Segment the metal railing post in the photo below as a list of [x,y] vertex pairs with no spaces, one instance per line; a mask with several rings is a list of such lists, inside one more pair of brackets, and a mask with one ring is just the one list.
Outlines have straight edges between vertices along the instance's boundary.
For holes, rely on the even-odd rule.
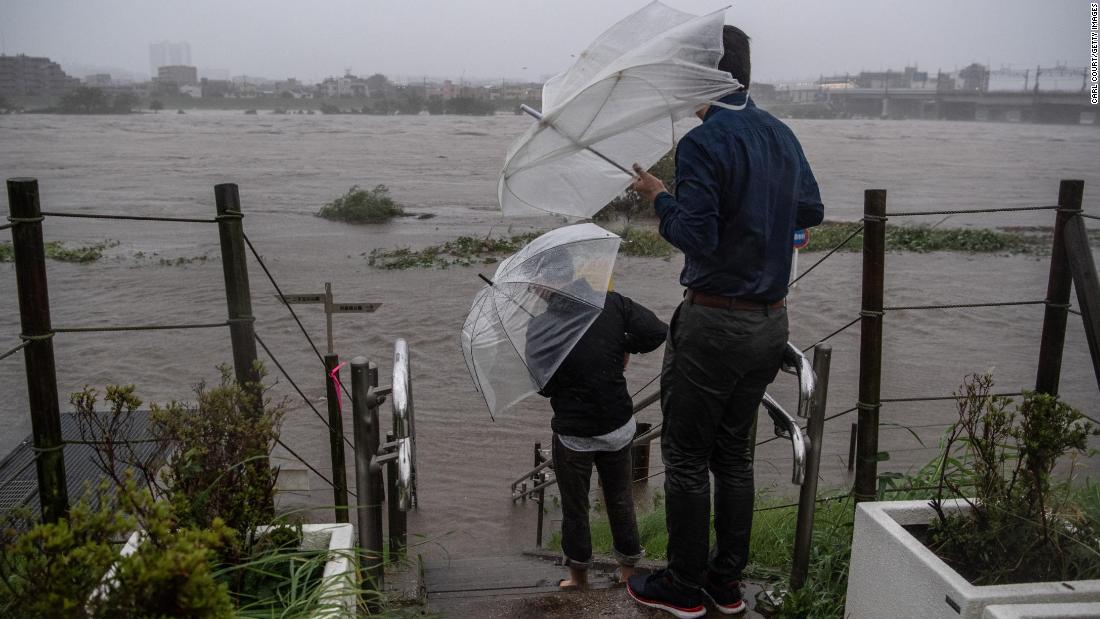
[[[377,398],[373,392],[375,385],[371,379],[373,366],[365,357],[357,356],[351,362],[353,414],[353,423],[355,439],[356,484],[358,501],[356,507],[362,575],[362,590],[382,591],[383,575],[381,504],[381,476],[373,471],[371,464],[379,449]],[[377,371],[373,373],[376,384]]]
[[238,186],[233,183],[215,185],[215,195],[221,254],[227,299],[229,324],[236,381],[242,386],[259,383],[259,377],[255,365],[258,357],[255,338],[244,236]]
[[813,369],[816,380],[813,403],[807,428],[809,440],[805,478],[801,487],[791,575],[791,589],[798,590],[804,585],[807,574],[810,556],[820,462],[831,357],[831,346],[827,344],[819,344],[814,348]]
[[50,523],[67,516],[69,508],[58,397],[42,225],[42,219],[37,180],[32,178],[13,178],[7,180],[7,187],[10,216],[13,224],[11,228],[20,312],[22,335],[28,341],[24,354],[41,511],[43,521]]
[[[543,488],[538,491],[538,497],[537,501],[538,507],[536,538],[536,548],[541,548],[543,539],[545,504],[544,505],[545,489]],[[537,442],[534,445],[534,466],[541,464],[543,460],[541,452],[541,443]],[[542,478],[540,473],[540,477],[535,479]]]
[[340,409],[340,396],[336,383],[339,379],[339,373],[336,369],[339,365],[339,356],[335,354],[328,354],[324,358],[326,393],[328,408],[328,414],[330,446],[335,512],[336,522],[349,522],[348,513],[348,491],[342,417]]
[[[398,462],[390,462],[386,467],[386,489],[389,555],[391,562],[403,556],[407,543],[407,517],[406,512],[401,510],[397,496],[398,492]],[[387,433],[386,442],[393,443],[395,438],[393,433]]]
[[882,348],[886,211],[886,190],[865,190],[862,295],[858,406],[858,429],[855,479],[853,494],[857,502],[876,499]]
[[1066,223],[1082,211],[1083,180],[1062,180],[1059,187],[1058,209],[1055,223],[1045,308],[1036,380],[1036,391],[1057,396],[1058,391],[1072,281],[1065,237]]

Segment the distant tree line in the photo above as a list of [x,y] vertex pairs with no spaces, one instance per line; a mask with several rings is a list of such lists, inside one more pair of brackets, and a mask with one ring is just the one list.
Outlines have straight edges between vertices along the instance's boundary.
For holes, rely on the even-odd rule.
[[121,114],[130,113],[134,107],[140,103],[136,95],[126,92],[109,95],[99,88],[91,87],[80,87],[61,98],[57,108],[57,112],[71,114]]
[[538,102],[527,102],[516,100],[492,100],[462,96],[445,99],[439,96],[426,97],[425,88],[413,85],[407,86],[393,84],[383,74],[375,74],[365,79],[369,95],[364,99],[355,99],[355,104],[347,108],[340,105],[341,101],[327,101],[321,104],[321,113],[330,114],[347,113],[389,115],[399,114],[408,115],[415,115],[425,111],[433,115],[449,114],[458,115],[491,115],[499,111],[507,111],[518,112],[520,103],[528,103],[538,106]]

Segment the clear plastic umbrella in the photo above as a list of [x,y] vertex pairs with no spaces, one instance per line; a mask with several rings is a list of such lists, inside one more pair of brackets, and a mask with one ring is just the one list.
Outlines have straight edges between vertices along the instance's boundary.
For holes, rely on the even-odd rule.
[[721,57],[724,9],[699,17],[653,2],[611,27],[589,47],[569,70],[549,80],[543,88],[542,113],[526,109],[539,120],[510,147],[498,184],[498,199],[505,215],[531,214],[540,211],[588,218],[631,184],[633,176],[627,167],[636,161],[648,168],[675,145],[674,123],[704,105],[739,89],[741,85],[727,73],[716,68]]
[[491,280],[482,276],[489,284],[477,294],[462,330],[462,350],[475,387],[482,394],[492,416],[544,387],[580,338],[602,311],[621,238],[594,224],[587,223],[558,228],[535,239],[500,264]]

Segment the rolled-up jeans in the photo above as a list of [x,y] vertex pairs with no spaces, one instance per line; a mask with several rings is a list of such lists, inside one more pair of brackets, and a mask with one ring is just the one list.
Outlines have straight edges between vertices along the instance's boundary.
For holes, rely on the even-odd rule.
[[[666,522],[669,533],[668,549],[669,567],[676,583],[687,588],[700,588],[708,571],[718,583],[740,578],[748,559],[754,495],[752,434],[757,412],[766,388],[777,376],[788,335],[786,308],[750,310],[714,308],[686,303],[679,305],[670,324],[661,377],[661,397],[663,424],[661,447],[665,467]],[[709,472],[715,476],[714,508],[715,548],[710,553],[709,538],[711,486]]]
[[553,465],[562,500],[562,549],[566,564],[576,569],[586,569],[591,566],[592,554],[589,519],[589,493],[593,464],[597,470],[602,488],[613,540],[613,556],[622,565],[633,566],[644,554],[639,541],[631,484],[631,448],[630,444],[617,451],[575,451],[565,447],[555,433],[553,444]]

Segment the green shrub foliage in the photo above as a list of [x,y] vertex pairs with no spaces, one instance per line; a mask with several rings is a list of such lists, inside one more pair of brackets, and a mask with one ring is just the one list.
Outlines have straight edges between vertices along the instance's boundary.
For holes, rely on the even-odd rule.
[[318,216],[328,219],[351,223],[364,224],[385,223],[395,217],[404,215],[404,209],[395,202],[389,195],[389,189],[384,185],[380,184],[369,190],[364,190],[357,185],[353,186],[343,195],[326,204],[317,212]]
[[[1018,406],[1010,398],[991,395],[992,377],[973,375],[965,381],[959,394],[959,417],[948,435],[936,498],[931,502],[938,516],[930,531],[931,545],[936,552],[976,585],[1058,580],[1100,578],[1100,525],[1076,504],[1068,479],[1056,479],[1053,472],[1061,459],[1086,453],[1088,437],[1096,432],[1080,413],[1052,395],[1029,392]],[[964,498],[971,509],[948,515],[942,508],[943,498]],[[963,489],[972,484],[972,492]]]

